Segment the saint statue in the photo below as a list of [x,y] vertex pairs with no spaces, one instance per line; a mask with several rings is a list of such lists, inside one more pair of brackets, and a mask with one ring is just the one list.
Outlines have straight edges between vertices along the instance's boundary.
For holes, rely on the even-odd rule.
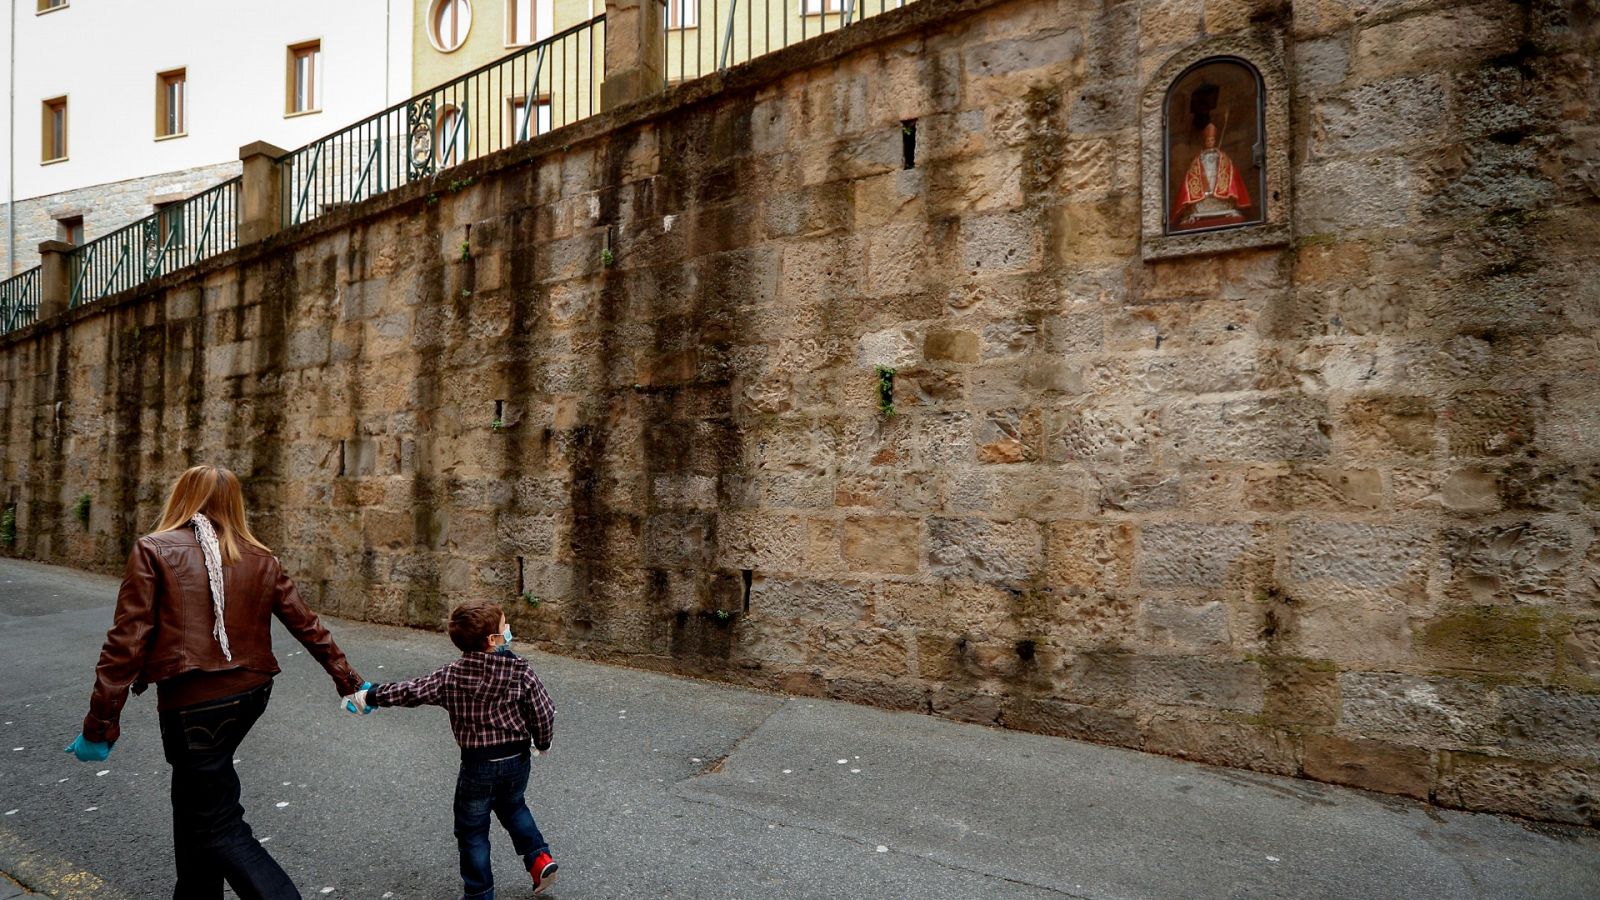
[[1194,158],[1183,179],[1172,214],[1172,221],[1176,227],[1209,227],[1245,221],[1243,210],[1251,206],[1252,201],[1238,168],[1227,154],[1218,147],[1218,129],[1214,123],[1207,123],[1202,132],[1203,148]]

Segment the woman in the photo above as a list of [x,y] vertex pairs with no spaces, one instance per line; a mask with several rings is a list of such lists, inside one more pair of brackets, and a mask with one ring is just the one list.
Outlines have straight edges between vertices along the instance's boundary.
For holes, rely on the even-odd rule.
[[323,666],[343,696],[360,690],[363,682],[268,549],[248,529],[239,479],[223,467],[198,466],[183,473],[172,488],[156,531],[138,541],[129,558],[112,625],[98,662],[96,683],[81,735],[67,749],[84,761],[105,759],[120,734],[119,719],[130,685],[136,694],[155,683],[164,752],[173,769],[171,791],[177,876],[175,898],[221,898],[224,880],[240,898],[299,898],[294,884],[254,837],[244,818],[232,755],[268,703],[273,675],[281,671],[271,651],[271,617],[275,615]]

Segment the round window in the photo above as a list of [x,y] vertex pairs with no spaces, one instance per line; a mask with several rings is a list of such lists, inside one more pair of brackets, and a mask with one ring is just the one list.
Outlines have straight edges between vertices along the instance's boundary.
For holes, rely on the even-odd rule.
[[451,52],[461,47],[465,40],[470,29],[472,18],[472,12],[469,0],[433,0],[429,15],[429,33],[431,41],[435,47],[443,52]]

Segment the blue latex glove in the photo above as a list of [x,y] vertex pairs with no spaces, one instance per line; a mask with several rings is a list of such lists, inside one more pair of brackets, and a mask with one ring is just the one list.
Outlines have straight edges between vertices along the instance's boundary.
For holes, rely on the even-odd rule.
[[70,745],[65,748],[66,752],[73,753],[80,762],[90,762],[105,761],[111,751],[111,743],[87,741],[81,733]]
[[365,692],[372,687],[371,681],[363,683],[359,690],[343,698],[343,704],[346,711],[350,713],[369,714],[376,708],[365,704]]

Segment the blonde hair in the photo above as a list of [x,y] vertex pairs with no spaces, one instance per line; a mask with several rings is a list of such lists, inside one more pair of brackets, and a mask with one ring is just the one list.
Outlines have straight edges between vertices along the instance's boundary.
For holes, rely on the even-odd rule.
[[271,552],[250,531],[247,523],[240,482],[233,472],[221,466],[200,465],[187,469],[173,484],[155,532],[171,531],[187,525],[196,513],[203,513],[212,523],[216,532],[224,564],[231,565],[240,557],[241,542]]

